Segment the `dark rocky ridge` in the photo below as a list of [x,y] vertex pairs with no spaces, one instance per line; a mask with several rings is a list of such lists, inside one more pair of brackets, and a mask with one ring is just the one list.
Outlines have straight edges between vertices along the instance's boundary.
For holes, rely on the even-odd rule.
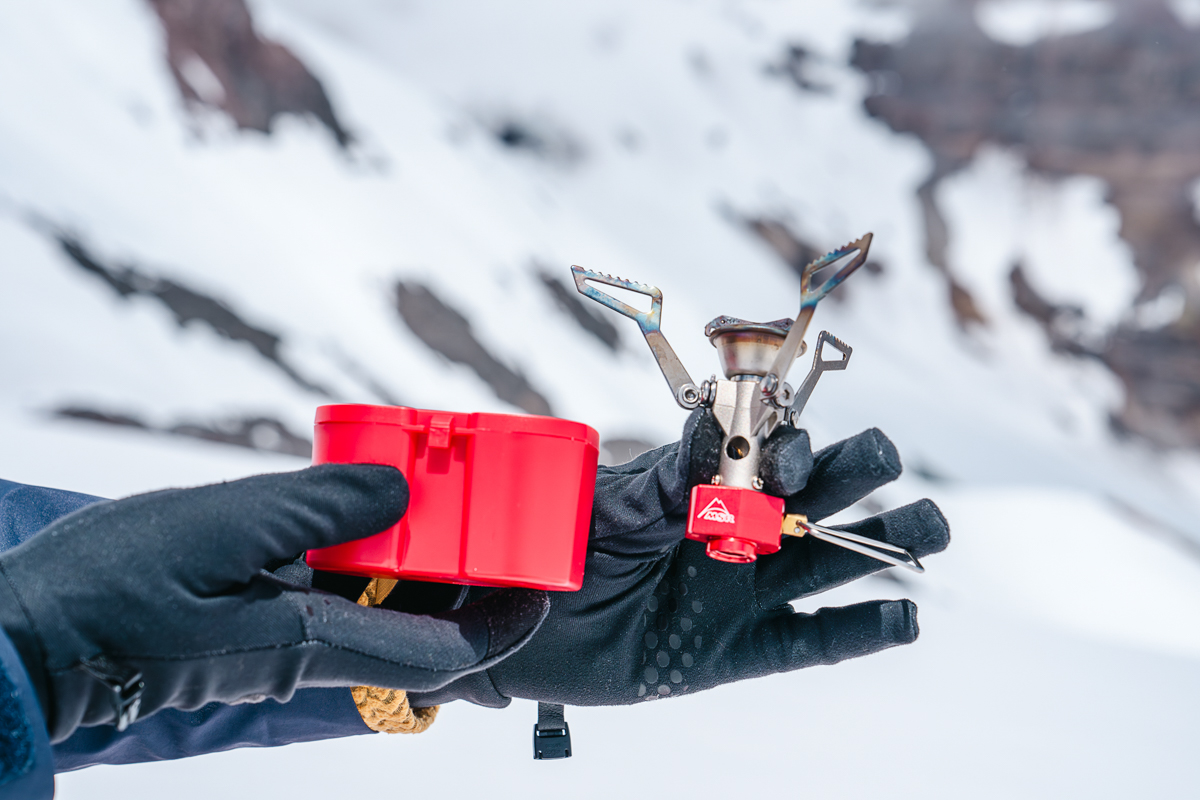
[[581,296],[574,286],[570,286],[542,267],[538,273],[540,281],[555,301],[556,305],[577,323],[585,331],[596,338],[612,351],[617,352],[620,348],[620,334],[616,327],[607,319],[594,311],[582,302]]
[[1049,338],[1053,351],[1102,359],[1100,349],[1102,342],[1092,346],[1085,346],[1080,333],[1085,316],[1082,306],[1055,303],[1045,298],[1033,285],[1025,273],[1023,266],[1019,263],[1013,266],[1009,276],[1013,300],[1017,308],[1041,325]]
[[444,302],[426,286],[413,282],[396,281],[394,292],[395,307],[404,323],[429,347],[450,361],[468,366],[489,386],[498,398],[532,414],[549,416],[553,414],[549,403],[544,396],[534,389],[525,376],[502,363],[476,338],[466,317]]
[[196,322],[206,326],[223,338],[248,345],[281,370],[300,388],[327,397],[337,399],[330,390],[304,377],[281,355],[282,338],[276,334],[246,321],[223,301],[192,289],[171,279],[153,276],[135,266],[107,264],[88,249],[78,237],[59,230],[51,230],[54,237],[71,263],[100,279],[124,300],[139,295],[154,299],[170,311],[181,329]]
[[584,145],[578,137],[557,123],[545,117],[512,113],[504,113],[483,123],[497,144],[513,153],[525,155],[549,165],[562,168],[576,167],[584,160],[586,153]]
[[[974,21],[974,0],[938,0],[917,5],[915,23],[908,38],[894,45],[856,41],[851,64],[872,78],[874,89],[864,102],[868,112],[898,132],[916,134],[934,155],[934,168],[918,194],[925,214],[928,260],[945,274],[955,310],[962,325],[986,322],[971,298],[960,286],[946,257],[946,226],[934,198],[939,182],[967,165],[985,142],[1018,149],[1032,170],[1048,176],[1090,175],[1108,183],[1108,199],[1121,214],[1120,236],[1131,246],[1141,279],[1139,302],[1154,299],[1167,287],[1179,287],[1186,298],[1181,319],[1156,331],[1119,326],[1095,352],[1125,384],[1127,399],[1117,421],[1124,428],[1166,445],[1200,445],[1200,286],[1193,275],[1200,258],[1200,232],[1190,192],[1200,173],[1200,32],[1186,28],[1162,0],[1126,0],[1114,4],[1116,18],[1102,30],[1044,39],[1022,48],[1000,44],[987,37]],[[1058,347],[1093,353],[1088,343],[1057,341]]]
[[767,66],[766,71],[768,75],[782,77],[788,80],[800,90],[820,94],[829,94],[832,89],[829,85],[812,78],[809,73],[809,68],[815,59],[814,54],[805,47],[794,44],[788,47],[783,56],[778,62]]
[[[229,115],[239,127],[269,133],[277,117],[287,113],[312,116],[327,128],[340,146],[347,147],[353,138],[340,122],[321,83],[292,52],[279,43],[263,38],[257,33],[249,10],[243,0],[148,0],[162,23],[166,34],[167,58],[172,74],[185,102],[217,108]],[[220,91],[208,92],[196,83],[194,58],[220,83]]]
[[777,219],[759,216],[738,219],[746,228],[760,239],[789,267],[799,276],[804,267],[827,252],[813,245],[794,232],[790,226]]
[[[768,216],[743,216],[726,212],[733,220],[764,242],[796,276],[800,276],[807,265],[831,251],[833,247],[823,249],[814,245],[795,232],[789,224],[779,219]],[[877,259],[870,259],[861,267],[866,274],[878,275],[883,272],[883,266]],[[829,294],[828,299],[838,303],[847,297],[847,282],[838,286]],[[823,270],[817,275],[818,279],[825,274]]]
[[87,421],[157,433],[163,433],[242,447],[249,449],[286,454],[311,459],[312,453],[312,441],[292,432],[285,424],[274,418],[262,416],[230,417],[204,422],[191,421],[165,426],[154,426],[129,413],[101,411],[91,407],[74,404],[56,408],[52,414],[61,418]]

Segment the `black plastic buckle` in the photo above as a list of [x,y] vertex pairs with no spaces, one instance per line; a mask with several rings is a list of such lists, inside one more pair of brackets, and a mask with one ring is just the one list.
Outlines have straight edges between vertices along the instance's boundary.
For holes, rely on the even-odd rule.
[[534,760],[571,758],[571,743],[569,727],[565,719],[565,707],[560,704],[538,702],[538,720],[534,727]]
[[533,740],[534,750],[534,758],[538,760],[567,758],[571,757],[571,741],[569,727],[564,721],[562,730],[539,730],[535,723]]
[[83,669],[106,686],[110,693],[110,697],[116,718],[116,728],[118,732],[123,731],[139,717],[140,703],[145,687],[142,672],[130,666],[116,663],[102,655],[98,655],[90,659],[82,659],[81,664]]

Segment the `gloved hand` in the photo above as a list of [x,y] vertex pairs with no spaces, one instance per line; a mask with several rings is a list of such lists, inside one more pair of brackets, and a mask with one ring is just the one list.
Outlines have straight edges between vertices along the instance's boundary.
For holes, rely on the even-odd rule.
[[292,473],[260,476],[224,484],[160,492],[92,505],[58,520],[26,542],[0,556],[0,623],[13,641],[36,688],[52,741],[62,741],[78,726],[117,722],[135,707],[132,701],[141,680],[140,716],[168,707],[192,711],[212,701],[232,703],[272,698],[286,702],[298,687],[363,685],[429,690],[503,659],[526,642],[548,612],[546,593],[527,589],[496,592],[479,603],[440,615],[420,616],[366,608],[336,596],[286,582],[260,569],[270,561],[377,533],[395,523],[407,509],[408,491],[404,477],[392,467],[369,465],[324,465]]
[[[722,435],[710,412],[699,411],[690,417],[681,442],[652,451],[623,466],[601,469],[597,482],[591,539],[581,591],[551,594],[551,613],[527,646],[505,661],[432,692],[408,694],[417,708],[458,699],[501,708],[514,697],[568,705],[611,705],[699,691],[730,682],[852,658],[913,641],[917,637],[916,606],[910,601],[878,601],[804,614],[794,613],[788,602],[820,592],[884,568],[879,561],[809,537],[785,539],[781,550],[744,566],[718,562],[706,556],[704,544],[684,539],[690,487],[713,476]],[[767,491],[785,497],[788,513],[806,513],[814,522],[845,508],[900,475],[901,465],[893,444],[873,429],[812,455],[806,432],[781,427],[765,447],[762,473]],[[904,547],[919,557],[945,549],[949,541],[948,525],[934,504],[925,500],[842,528]]]

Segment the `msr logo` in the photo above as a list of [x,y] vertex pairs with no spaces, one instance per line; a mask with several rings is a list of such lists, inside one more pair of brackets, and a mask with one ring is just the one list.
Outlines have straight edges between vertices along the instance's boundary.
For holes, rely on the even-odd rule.
[[736,524],[736,518],[729,511],[720,498],[714,498],[704,509],[697,514],[697,518],[709,521],[731,524]]

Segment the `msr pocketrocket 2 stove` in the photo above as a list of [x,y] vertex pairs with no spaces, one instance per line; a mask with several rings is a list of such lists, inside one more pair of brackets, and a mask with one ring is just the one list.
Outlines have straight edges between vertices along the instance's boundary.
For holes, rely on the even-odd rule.
[[[922,572],[922,566],[907,550],[868,538],[814,524],[801,514],[785,514],[785,500],[764,493],[759,464],[766,439],[781,425],[795,425],[822,373],[846,369],[853,349],[824,330],[817,337],[813,365],[798,391],[784,381],[793,362],[806,350],[804,337],[818,302],[865,262],[873,234],[869,234],[808,264],[801,273],[800,311],[795,318],[759,323],[722,315],[706,325],[705,334],[717,349],[724,379],[713,377],[697,386],[661,331],[662,290],[655,287],[575,267],[571,268],[579,292],[637,322],[678,404],[685,409],[710,408],[724,435],[718,470],[711,483],[692,488],[686,537],[706,543],[707,553],[717,560],[744,564],[781,549],[781,536],[811,536],[894,565]],[[615,287],[650,297],[652,307],[643,313],[597,288],[593,284]],[[815,276],[853,253],[854,257],[813,287]],[[837,357],[826,358],[826,348],[836,352]]]

